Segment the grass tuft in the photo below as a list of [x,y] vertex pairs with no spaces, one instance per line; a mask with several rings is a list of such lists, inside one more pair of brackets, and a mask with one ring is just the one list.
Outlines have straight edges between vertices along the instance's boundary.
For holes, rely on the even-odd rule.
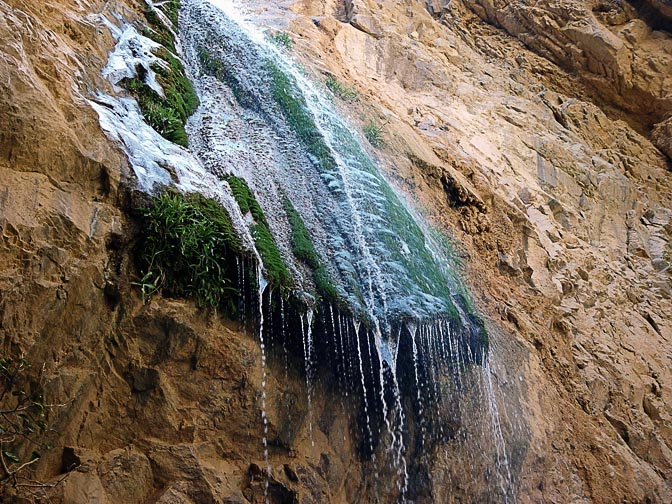
[[379,124],[372,120],[364,126],[363,131],[366,138],[373,147],[381,147],[384,145],[384,141],[382,137],[383,131],[384,126]]
[[290,35],[286,32],[278,32],[273,34],[268,37],[271,42],[280,47],[290,50],[293,49],[294,41]]
[[139,209],[140,219],[143,235],[138,245],[139,265],[143,276],[137,284],[141,289],[144,301],[160,290],[167,296],[194,298],[199,306],[219,307],[226,310],[233,309],[239,295],[236,285],[237,274],[235,257],[243,253],[240,240],[236,233],[229,215],[221,205],[196,193],[187,195],[173,191],[167,191],[153,199],[148,207]]
[[329,76],[325,83],[326,86],[333,94],[347,102],[353,102],[358,100],[359,94],[354,88],[349,87],[345,86],[338,81],[332,76]]

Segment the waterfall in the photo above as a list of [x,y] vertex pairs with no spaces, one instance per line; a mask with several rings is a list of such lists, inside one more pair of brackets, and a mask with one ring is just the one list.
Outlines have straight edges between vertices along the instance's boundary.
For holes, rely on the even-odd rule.
[[[229,213],[246,251],[236,264],[239,319],[244,326],[255,324],[261,349],[263,449],[267,478],[272,478],[273,452],[269,449],[267,399],[268,360],[278,351],[287,379],[292,356],[302,358],[307,402],[306,422],[311,447],[315,447],[319,428],[313,417],[321,370],[333,374],[342,405],[359,405],[360,411],[351,413],[361,429],[360,456],[370,462],[376,499],[396,488],[397,500],[404,502],[414,491],[413,474],[438,445],[444,445],[444,458],[449,458],[448,443],[461,443],[488,468],[484,477],[495,471],[494,499],[512,501],[514,481],[488,361],[488,335],[452,265],[454,261],[421,218],[387,181],[355,129],[341,116],[316,80],[273,43],[228,0],[183,0],[180,15],[180,34],[185,66],[202,104],[188,120],[189,150],[170,144],[143,122],[135,100],[99,95],[93,103],[104,130],[126,150],[142,190],[151,193],[168,184],[218,200]],[[489,418],[489,432],[462,428],[476,410]],[[269,260],[259,238],[260,212],[272,235],[263,246],[277,249],[277,259]],[[240,204],[235,192],[246,187],[260,208],[257,214]],[[284,267],[292,278],[280,285],[270,269]],[[480,449],[479,443],[491,443],[495,453]],[[269,500],[267,479],[263,500]],[[144,38],[136,32],[129,32],[128,37]],[[386,474],[395,481],[382,481]]]

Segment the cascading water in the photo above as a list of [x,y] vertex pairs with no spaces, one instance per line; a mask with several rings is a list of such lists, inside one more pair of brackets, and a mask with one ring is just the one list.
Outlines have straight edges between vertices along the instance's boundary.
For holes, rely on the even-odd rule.
[[[418,216],[389,185],[357,137],[319,87],[258,29],[241,18],[239,8],[228,0],[182,0],[180,32],[186,67],[202,104],[186,124],[191,154],[165,141],[142,122],[134,101],[101,96],[93,104],[107,133],[124,145],[143,189],[150,192],[171,182],[171,167],[180,190],[201,192],[225,205],[249,255],[237,258],[238,314],[243,324],[255,323],[262,352],[262,448],[267,477],[263,500],[268,501],[273,456],[269,451],[267,401],[267,362],[275,350],[281,354],[286,379],[292,354],[303,357],[307,407],[306,420],[311,447],[318,430],[312,412],[321,369],[333,373],[342,404],[361,409],[352,415],[360,430],[360,455],[371,463],[373,497],[377,500],[412,500],[423,492],[415,476],[438,444],[444,445],[444,459],[450,459],[449,445],[467,452],[475,473],[482,465],[490,500],[512,501],[514,485],[489,364],[487,334],[450,267],[451,261]],[[291,284],[269,285],[271,261],[265,263],[255,215],[235,201],[230,176],[245,180],[263,211],[280,256],[293,279]],[[470,414],[488,417],[486,430],[461,428]],[[475,444],[490,443],[492,450],[480,450]],[[129,35],[143,40],[133,29]],[[151,49],[151,41],[139,45]]]
[[381,334],[388,334],[391,320],[395,318],[428,319],[451,315],[454,310],[449,285],[427,246],[424,233],[380,174],[351,131],[317,87],[276,48],[245,22],[233,20],[237,10],[229,2],[214,2],[226,10],[226,15],[206,1],[188,3],[185,9],[184,32],[187,60],[194,73],[203,106],[192,118],[190,124],[191,146],[211,172],[218,174],[233,173],[246,179],[254,189],[277,234],[286,259],[294,263],[288,242],[288,224],[283,218],[283,196],[288,198],[301,215],[344,300],[361,315],[368,316],[373,325],[379,325]]
[[311,443],[314,447],[313,433],[312,410],[312,405],[313,369],[313,361],[312,357],[313,353],[312,330],[313,316],[313,311],[309,308],[305,314],[305,325],[303,317],[301,319],[301,331],[302,335],[305,369],[307,395],[308,413],[309,432]]

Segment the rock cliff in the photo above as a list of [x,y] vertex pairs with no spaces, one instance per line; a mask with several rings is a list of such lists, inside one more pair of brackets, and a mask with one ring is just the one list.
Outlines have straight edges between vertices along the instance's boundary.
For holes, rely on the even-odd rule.
[[[515,450],[515,497],[522,502],[670,502],[672,498],[672,243],[672,72],[669,2],[476,0],[382,2],[353,0],[255,2],[239,2],[259,22],[292,35],[293,53],[318,79],[331,77],[356,92],[357,100],[338,102],[355,125],[379,124],[378,155],[389,179],[438,227],[455,237],[478,309],[490,319],[495,377],[503,398],[504,434]],[[371,461],[362,460],[348,402],[334,401],[328,376],[322,379],[313,399],[314,428],[309,429],[301,364],[271,359],[263,389],[260,350],[252,332],[190,302],[156,297],[146,305],[139,295],[133,247],[140,231],[132,211],[136,197],[128,159],[103,133],[89,101],[96,91],[115,92],[100,74],[115,43],[104,19],[141,20],[143,2],[0,0],[0,339],[3,356],[25,355],[53,408],[41,458],[29,467],[24,486],[3,485],[5,502],[205,503],[212,502],[363,502],[374,497]],[[415,472],[415,502],[489,502],[477,487],[452,487],[454,473],[462,471],[459,450],[442,458],[438,447]],[[266,490],[260,401],[265,390],[268,401],[271,478]]]

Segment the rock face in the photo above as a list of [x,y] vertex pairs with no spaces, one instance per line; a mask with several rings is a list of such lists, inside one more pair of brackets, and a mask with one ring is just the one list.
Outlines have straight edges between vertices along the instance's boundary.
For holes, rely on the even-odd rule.
[[[669,36],[662,32],[653,31],[629,3],[621,1],[518,2],[467,0],[465,4],[483,19],[501,27],[539,55],[563,67],[576,72],[595,94],[608,103],[617,105],[633,115],[632,120],[654,123],[672,110],[671,92],[672,82],[669,72],[663,70],[672,64]],[[663,10],[664,2],[648,2]]]
[[[502,415],[527,425],[526,442],[517,452],[517,498],[523,502],[672,502],[672,300],[672,186],[670,152],[672,37],[625,2],[567,1],[339,2],[298,1],[244,4],[268,24],[288,29],[295,41],[294,53],[319,79],[324,71],[360,92],[357,103],[342,104],[354,121],[382,123],[385,146],[376,151],[393,183],[420,203],[432,223],[452,233],[460,247],[479,308],[491,319],[495,376],[501,390],[523,398],[506,404]],[[271,473],[268,490],[262,444],[260,348],[251,336],[215,314],[198,311],[192,303],[157,298],[145,306],[130,282],[136,279],[131,249],[135,235],[127,160],[101,133],[96,115],[84,100],[107,88],[99,74],[114,43],[100,15],[120,15],[132,22],[142,9],[141,2],[52,2],[40,5],[14,0],[0,2],[0,339],[3,354],[23,355],[41,365],[48,400],[53,403],[51,443],[30,478],[55,486],[24,489],[4,485],[4,501],[218,503],[273,502],[359,502],[371,495],[368,463],[359,458],[348,405],[333,401],[326,384],[314,397],[316,425],[311,445],[300,364],[270,362],[267,384]],[[448,487],[456,462],[430,453],[416,502],[488,501],[477,489]],[[520,446],[505,426],[504,436],[512,449]],[[665,16],[668,2],[648,2]]]

